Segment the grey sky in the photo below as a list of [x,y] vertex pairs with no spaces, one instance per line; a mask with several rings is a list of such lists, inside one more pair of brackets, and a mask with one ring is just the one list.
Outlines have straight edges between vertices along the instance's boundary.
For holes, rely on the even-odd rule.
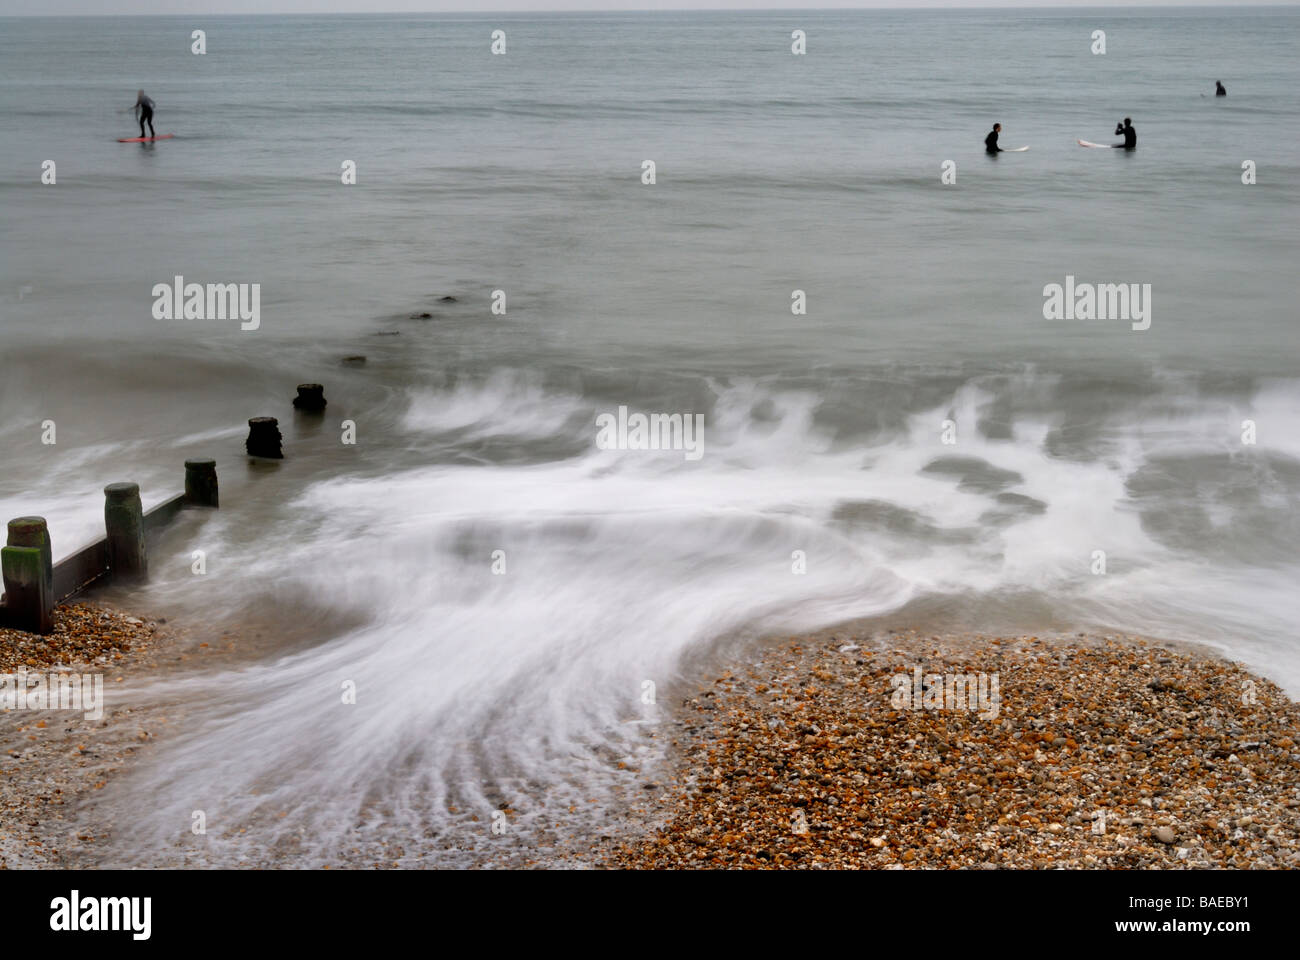
[[[1008,7],[1062,8],[1075,6],[1108,7],[1159,6],[1209,6],[1226,4],[1191,0],[1148,0],[1140,5],[1124,0],[1095,0],[1091,3],[1081,3],[1076,0],[877,0],[723,0],[0,0],[0,15],[175,14],[197,16],[216,14],[394,12],[487,12],[510,11],[698,9],[770,9],[774,10],[889,7],[897,8]],[[1294,0],[1255,0],[1263,6],[1294,5]]]

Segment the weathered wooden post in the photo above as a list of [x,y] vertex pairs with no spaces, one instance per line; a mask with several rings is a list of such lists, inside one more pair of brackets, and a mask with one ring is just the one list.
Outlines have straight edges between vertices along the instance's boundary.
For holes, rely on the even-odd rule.
[[308,412],[319,412],[324,410],[327,402],[323,395],[323,385],[316,383],[298,384],[297,395],[293,401],[293,407]]
[[43,552],[46,575],[52,579],[53,568],[51,543],[46,519],[38,516],[29,516],[9,520],[7,531],[7,545],[17,547],[40,547]]
[[251,456],[279,459],[283,458],[281,446],[281,436],[276,418],[268,417],[255,417],[248,420],[249,432],[246,442],[246,451]]
[[147,574],[147,560],[144,537],[143,512],[138,484],[127,482],[109,484],[103,489],[106,497],[105,508],[105,521],[110,573],[114,579],[143,580]]
[[48,634],[53,631],[53,611],[54,605],[52,553],[46,521],[43,517],[22,517],[9,521],[7,545],[0,550],[0,564],[6,595],[6,607],[10,623],[16,628],[35,633]]
[[214,459],[186,459],[185,464],[185,483],[184,487],[185,501],[188,506],[211,507],[218,508],[218,483]]

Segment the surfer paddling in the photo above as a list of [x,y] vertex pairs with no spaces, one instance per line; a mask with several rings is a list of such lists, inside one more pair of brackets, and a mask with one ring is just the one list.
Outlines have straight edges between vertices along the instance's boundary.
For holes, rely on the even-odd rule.
[[985,141],[986,153],[993,155],[1003,151],[998,142],[1001,129],[1000,123],[995,123],[991,131],[986,137]]
[[156,137],[152,121],[154,102],[147,96],[143,90],[139,90],[137,100],[132,110],[138,111],[138,116],[140,127],[140,138],[145,139],[145,124],[148,123],[150,138]]

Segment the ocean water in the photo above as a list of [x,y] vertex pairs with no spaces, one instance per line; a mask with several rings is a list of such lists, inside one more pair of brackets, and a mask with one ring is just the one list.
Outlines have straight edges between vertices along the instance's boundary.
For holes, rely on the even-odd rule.
[[[169,732],[98,803],[115,827],[98,855],[103,864],[472,864],[617,830],[621,799],[661,754],[669,701],[705,661],[725,662],[762,638],[857,619],[885,625],[1038,631],[1102,628],[1208,643],[1299,692],[1300,452],[1295,264],[1300,261],[1300,10],[1211,8],[1194,10],[0,19],[0,406],[0,509],[47,516],[58,557],[98,534],[104,483],[137,480],[148,506],[180,490],[185,457],[217,459],[223,509],[173,526],[151,558],[151,583],[114,599],[235,645],[221,665],[120,685],[117,701],[174,705]],[[154,319],[152,287],[179,274],[191,282],[260,283],[261,321]],[[704,415],[703,453],[599,449],[596,419],[619,410]],[[1151,284],[1151,322],[1044,319],[1045,285],[1078,282]],[[279,416],[287,458],[272,466],[243,456],[246,418]],[[161,144],[118,144],[137,132],[126,109],[141,86],[154,98]],[[291,412],[295,384],[323,382],[330,406],[319,420]],[[1076,138],[1105,142],[1124,115],[1139,129],[1136,152],[1079,149]],[[995,120],[1018,154],[984,157],[981,141]],[[491,813],[506,806],[509,832],[490,834]],[[792,30],[807,31],[807,55],[790,54]],[[193,809],[208,814],[208,835],[190,834]],[[189,53],[194,28],[207,30],[207,54]],[[506,31],[507,54],[490,54],[491,30]],[[1106,30],[1107,54],[1090,53],[1095,29]],[[807,313],[791,313],[792,290],[806,291]]]

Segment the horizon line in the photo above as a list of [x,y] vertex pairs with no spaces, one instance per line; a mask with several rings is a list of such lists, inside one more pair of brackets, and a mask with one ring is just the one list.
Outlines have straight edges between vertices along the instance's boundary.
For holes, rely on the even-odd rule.
[[305,16],[327,17],[404,16],[431,14],[493,16],[571,14],[764,13],[771,14],[870,11],[947,12],[1005,11],[1035,10],[1044,13],[1078,10],[1115,10],[1119,11],[1201,9],[1221,8],[1236,10],[1300,8],[1300,0],[1290,0],[1237,3],[1214,0],[1171,3],[1086,3],[1046,6],[1034,0],[974,6],[918,6],[900,0],[894,3],[866,3],[832,7],[706,7],[680,6],[624,9],[619,7],[559,7],[548,9],[450,9],[287,11],[208,11],[201,13],[86,13],[68,12],[0,13],[0,19],[55,19],[68,18],[99,19],[137,17],[178,18],[215,17],[276,17]]

